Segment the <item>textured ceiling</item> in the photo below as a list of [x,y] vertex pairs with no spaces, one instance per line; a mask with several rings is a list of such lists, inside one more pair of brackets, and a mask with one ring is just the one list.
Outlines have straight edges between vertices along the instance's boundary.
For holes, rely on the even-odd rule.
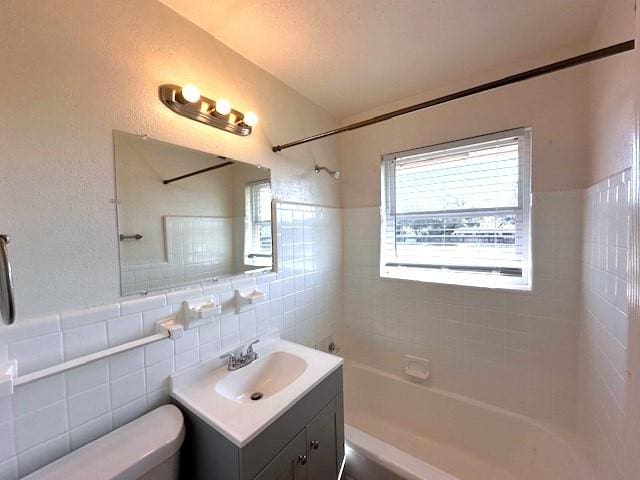
[[170,7],[336,116],[343,117],[419,93],[442,88],[448,85],[464,83],[465,79],[507,66],[572,50],[579,52],[586,44],[596,21],[603,0],[237,0],[160,0]]

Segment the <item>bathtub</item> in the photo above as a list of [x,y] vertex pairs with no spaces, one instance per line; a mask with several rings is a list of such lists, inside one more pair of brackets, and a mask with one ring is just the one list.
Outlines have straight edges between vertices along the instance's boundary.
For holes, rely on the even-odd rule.
[[590,479],[579,454],[572,446],[572,436],[520,415],[452,393],[414,383],[403,378],[351,361],[345,361],[345,412],[347,455],[345,478],[357,480],[394,480],[398,479],[423,480],[583,480]]

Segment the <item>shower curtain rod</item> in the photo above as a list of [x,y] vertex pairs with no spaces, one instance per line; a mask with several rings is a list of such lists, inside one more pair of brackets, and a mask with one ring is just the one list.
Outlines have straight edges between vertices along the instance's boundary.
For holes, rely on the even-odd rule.
[[519,73],[443,96],[396,110],[342,127],[314,135],[288,143],[271,147],[273,152],[279,152],[285,149],[345,132],[361,128],[388,120],[398,116],[403,115],[434,106],[497,88],[526,80],[583,64],[632,50],[636,47],[634,39],[559,61]]
[[[169,179],[163,180],[163,184],[169,184],[173,182],[187,178],[204,173],[218,169],[232,164],[235,162],[229,161],[224,163],[202,169],[192,172],[176,177]],[[227,159],[224,157],[218,157],[222,159]]]

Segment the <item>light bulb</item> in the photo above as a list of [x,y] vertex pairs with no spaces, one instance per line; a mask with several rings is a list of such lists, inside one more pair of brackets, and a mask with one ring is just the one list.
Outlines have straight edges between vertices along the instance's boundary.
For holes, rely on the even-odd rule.
[[183,86],[181,91],[181,95],[187,102],[192,103],[198,102],[200,99],[200,91],[195,85],[191,84],[186,84],[188,85]]
[[258,123],[258,119],[257,114],[251,111],[244,113],[243,123],[251,127],[255,127]]
[[218,114],[223,115],[228,115],[231,111],[231,104],[228,100],[224,99],[218,99],[215,103],[215,110]]

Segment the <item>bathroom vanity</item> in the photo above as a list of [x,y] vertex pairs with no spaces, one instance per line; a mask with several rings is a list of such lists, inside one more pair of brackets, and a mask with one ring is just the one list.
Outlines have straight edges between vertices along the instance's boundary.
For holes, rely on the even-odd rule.
[[172,400],[184,413],[187,433],[181,453],[182,477],[197,480],[326,480],[338,478],[344,455],[344,437],[342,359],[338,357],[282,340],[275,340],[257,349],[258,360],[236,371],[229,371],[226,366],[204,365],[172,377]]

